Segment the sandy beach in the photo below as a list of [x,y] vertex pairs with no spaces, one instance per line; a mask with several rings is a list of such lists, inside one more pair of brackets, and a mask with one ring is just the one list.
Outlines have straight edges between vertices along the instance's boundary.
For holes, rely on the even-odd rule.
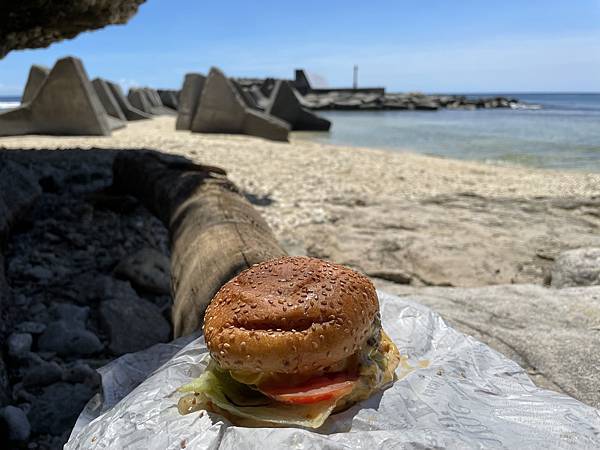
[[600,245],[597,229],[600,225],[600,218],[594,208],[600,194],[600,174],[500,166],[430,157],[414,153],[332,146],[315,143],[293,136],[290,143],[276,143],[253,137],[224,135],[196,134],[174,130],[174,117],[160,117],[149,121],[132,122],[109,137],[67,137],[33,136],[0,139],[0,146],[6,148],[68,148],[153,149],[183,155],[195,161],[224,167],[233,181],[253,198],[278,237],[291,253],[329,258],[355,267],[373,276],[404,284],[469,286],[521,282],[543,283],[549,264],[565,248]]

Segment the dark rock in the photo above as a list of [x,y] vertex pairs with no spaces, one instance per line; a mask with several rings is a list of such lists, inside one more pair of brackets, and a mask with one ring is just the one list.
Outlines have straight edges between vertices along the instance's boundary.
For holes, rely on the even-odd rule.
[[40,195],[41,191],[37,178],[34,173],[22,165],[4,158],[0,155],[0,247],[4,244],[10,230],[31,208]]
[[129,280],[133,285],[141,289],[160,294],[170,294],[170,263],[169,258],[157,250],[150,248],[143,248],[137,252],[124,258],[114,269],[115,276]]
[[85,324],[89,315],[89,307],[82,307],[67,303],[53,303],[48,310],[48,316],[50,321],[63,321],[70,324],[74,327],[85,328]]
[[94,369],[85,363],[77,362],[66,368],[62,376],[63,380],[72,383],[83,383],[92,387],[97,387],[101,385],[101,375]]
[[107,25],[125,23],[137,12],[138,6],[145,0],[71,0],[58,3],[54,2],[42,2],[35,0],[23,0],[23,1],[3,3],[0,18],[0,58],[3,58],[10,50],[46,47],[54,42],[75,37],[81,32],[101,28]]
[[9,441],[16,442],[24,442],[28,440],[31,432],[31,427],[27,416],[23,410],[17,407],[8,405],[0,410],[0,422],[4,423],[7,430],[7,437]]
[[35,397],[28,415],[33,433],[45,433],[57,436],[72,428],[79,414],[89,400],[95,393],[96,390],[84,384],[73,384],[62,382],[58,382],[42,389],[41,395]]
[[553,266],[551,274],[552,278],[551,283],[553,287],[559,288],[579,286],[585,286],[600,285],[600,248],[590,248],[588,247],[566,251],[559,255]]
[[23,275],[27,276],[41,283],[47,283],[51,279],[53,275],[52,271],[44,267],[40,266],[34,266],[27,269],[23,272]]
[[106,330],[110,339],[109,349],[116,354],[123,354],[138,351],[160,342],[168,342],[170,335],[170,325],[161,314],[160,309],[148,301],[139,298],[137,299],[124,299],[103,301],[100,306],[100,315],[103,326]]
[[31,387],[35,387],[46,386],[61,380],[63,375],[63,369],[55,362],[42,361],[37,365],[27,368],[23,374],[22,381],[24,388]]
[[40,334],[44,332],[47,326],[43,323],[30,321],[26,321],[20,323],[15,326],[15,331],[23,333]]
[[41,351],[51,351],[63,356],[73,356],[90,355],[99,352],[104,347],[96,335],[89,331],[83,328],[74,328],[72,324],[62,320],[51,322],[38,341],[38,346]]
[[28,333],[12,333],[8,338],[7,342],[8,352],[9,355],[15,358],[22,358],[25,354],[31,350],[32,342],[33,342],[32,335]]

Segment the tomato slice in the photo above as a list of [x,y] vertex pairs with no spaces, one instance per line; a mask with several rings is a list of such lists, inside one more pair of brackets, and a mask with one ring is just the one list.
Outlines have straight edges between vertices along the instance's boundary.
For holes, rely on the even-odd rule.
[[340,373],[333,376],[324,376],[316,377],[298,386],[260,386],[259,390],[267,396],[283,403],[296,404],[308,404],[342,397],[350,393],[354,388],[356,383],[357,377],[346,373]]

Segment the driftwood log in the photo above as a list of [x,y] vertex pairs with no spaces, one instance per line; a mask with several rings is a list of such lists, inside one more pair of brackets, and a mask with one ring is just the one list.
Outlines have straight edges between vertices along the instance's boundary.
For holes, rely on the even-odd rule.
[[166,224],[169,230],[171,242],[171,289],[174,301],[172,316],[175,338],[192,333],[201,327],[204,311],[220,287],[238,273],[256,263],[286,254],[275,238],[267,223],[227,177],[225,171],[216,167],[197,165],[186,159],[148,151],[126,151],[116,156],[113,167],[113,186],[116,190],[134,195]]

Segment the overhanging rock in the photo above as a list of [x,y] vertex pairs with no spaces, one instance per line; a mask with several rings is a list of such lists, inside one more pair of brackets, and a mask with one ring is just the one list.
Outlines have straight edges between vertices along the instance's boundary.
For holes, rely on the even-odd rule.
[[191,125],[192,120],[196,112],[206,79],[204,75],[197,73],[189,73],[185,75],[184,81],[179,98],[179,103],[178,114],[176,124],[176,130],[189,130]]
[[120,120],[125,121],[128,119],[125,116],[113,94],[105,80],[97,78],[92,81],[92,84],[97,95],[108,115]]
[[38,65],[32,65],[30,69],[28,78],[21,100],[22,104],[30,102],[34,98],[50,71],[47,67],[42,66]]
[[289,123],[294,131],[295,130],[329,131],[331,122],[302,107],[293,89],[287,81],[278,79],[271,95],[270,102],[266,109],[266,112]]
[[212,68],[207,78],[196,113],[193,118],[191,125],[192,132],[246,134],[279,141],[287,141],[290,127],[286,122],[264,113],[247,107],[242,97],[232,82],[218,68]]
[[128,121],[131,121],[151,118],[152,116],[140,110],[132,105],[124,94],[120,86],[115,83],[110,81],[106,81],[106,82],[119,106]]
[[87,76],[81,60],[73,57],[67,57],[57,61],[55,65],[30,102],[19,107],[0,114],[0,135],[44,134],[65,135],[110,135],[112,129],[125,125],[119,121],[110,120],[99,100]]

